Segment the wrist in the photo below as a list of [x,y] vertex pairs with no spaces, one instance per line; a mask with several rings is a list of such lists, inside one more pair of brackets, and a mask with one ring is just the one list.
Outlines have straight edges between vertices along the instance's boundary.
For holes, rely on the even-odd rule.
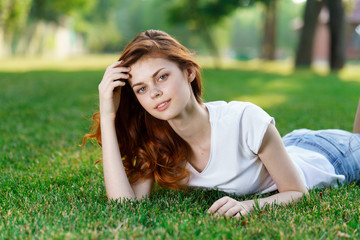
[[116,116],[116,114],[115,113],[111,113],[105,114],[100,112],[100,121],[103,122],[115,122]]

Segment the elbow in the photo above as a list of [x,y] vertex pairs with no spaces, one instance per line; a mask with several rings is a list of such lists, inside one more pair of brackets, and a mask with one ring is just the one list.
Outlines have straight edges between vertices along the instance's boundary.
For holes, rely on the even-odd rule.
[[291,192],[292,194],[299,195],[307,195],[309,194],[308,190],[306,186],[302,184],[303,185],[290,187],[284,188],[278,188],[278,191],[281,192]]
[[307,187],[303,184],[299,190],[299,192],[303,195],[307,195],[305,196],[309,195],[309,193]]
[[302,190],[303,195],[304,195],[308,196],[309,194],[309,192],[307,188],[303,191]]
[[294,192],[296,192],[295,196],[296,195],[295,199],[294,200],[296,199],[297,201],[301,200],[304,196],[308,196],[309,194],[308,190],[305,186],[305,188],[300,189]]
[[284,191],[279,191],[284,193],[290,197],[289,200],[294,201],[296,202],[301,200],[304,196],[308,196],[309,194],[308,189],[306,187],[302,187],[300,188],[292,189],[288,189]]
[[301,197],[309,195],[308,189],[304,186],[303,187],[295,191],[299,193],[300,196],[301,194]]
[[291,186],[284,189],[279,189],[279,192],[291,192],[296,195],[301,197],[305,195],[308,195],[309,193],[307,188],[305,184],[298,184],[298,186]]

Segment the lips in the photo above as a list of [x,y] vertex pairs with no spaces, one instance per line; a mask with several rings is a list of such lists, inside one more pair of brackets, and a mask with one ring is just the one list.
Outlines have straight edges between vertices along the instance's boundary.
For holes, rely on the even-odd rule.
[[159,111],[163,111],[164,110],[168,107],[171,100],[171,99],[168,100],[163,102],[159,104],[154,108]]

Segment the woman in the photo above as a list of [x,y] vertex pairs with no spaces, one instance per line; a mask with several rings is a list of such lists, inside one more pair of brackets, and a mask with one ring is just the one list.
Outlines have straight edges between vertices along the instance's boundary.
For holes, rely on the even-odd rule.
[[[161,31],[149,30],[136,36],[124,50],[119,60],[107,68],[99,87],[100,111],[94,115],[93,133],[86,135],[84,139],[94,137],[102,147],[104,176],[107,195],[109,199],[139,199],[150,194],[154,181],[164,187],[175,189],[189,186],[207,188],[215,188],[226,192],[240,195],[271,192],[277,189],[279,193],[257,200],[260,207],[267,203],[285,204],[300,200],[308,188],[335,185],[339,182],[354,181],[360,177],[355,174],[359,169],[360,161],[356,162],[354,154],[360,155],[360,135],[338,130],[312,131],[303,129],[289,134],[282,140],[274,124],[274,119],[260,108],[250,103],[240,102],[220,102],[203,103],[201,96],[201,78],[198,64],[194,61],[190,52],[169,35]],[[225,216],[238,218],[252,211],[255,203],[251,200],[239,202],[229,197],[224,197],[213,203],[207,212]]]

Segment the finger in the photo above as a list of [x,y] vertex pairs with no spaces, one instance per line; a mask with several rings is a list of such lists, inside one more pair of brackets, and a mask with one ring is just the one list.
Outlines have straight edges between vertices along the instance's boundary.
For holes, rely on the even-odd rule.
[[228,209],[224,215],[225,215],[225,217],[229,218],[237,215],[238,214],[240,215],[241,214],[241,210],[242,210],[241,206],[237,204],[238,205],[235,205],[229,209]]
[[109,68],[114,68],[118,66],[120,66],[123,61],[121,60],[116,62],[115,62],[112,64],[107,67]]
[[126,73],[120,72],[122,73],[114,73],[109,77],[113,80],[111,81],[116,81],[120,80],[123,81],[129,79],[129,75],[130,74]]
[[127,84],[123,81],[114,81],[112,85],[114,89],[117,87],[121,87]]
[[239,211],[240,218],[247,217],[249,213],[250,212],[244,209],[240,210],[242,211]]
[[122,62],[117,62],[117,65],[115,62],[115,65],[111,68],[114,69],[120,69],[121,71],[125,71],[127,72],[131,70],[132,69],[128,66],[121,66]]
[[238,220],[242,218],[243,217],[240,212],[237,213],[233,216]]
[[118,61],[120,62],[116,62],[108,66],[105,73],[108,73],[113,71],[120,72],[128,72],[132,69],[130,67],[122,66],[121,67],[122,62]]
[[[236,207],[236,202],[234,201],[229,200],[227,203],[220,207],[217,211],[218,214],[222,215],[226,215],[227,212],[232,208]],[[240,211],[240,208],[239,209]]]
[[207,212],[210,213],[214,213],[222,206],[227,202],[229,198],[228,197],[225,197],[221,198],[214,202],[210,208],[209,208]]
[[119,80],[123,82],[129,78],[129,74],[125,73],[121,73],[117,72],[119,73],[113,73],[105,77],[103,80],[100,84],[101,86],[107,88],[107,87],[112,85],[112,83]]
[[241,212],[241,216],[243,217],[247,217],[249,214],[249,212],[247,211],[243,211],[245,212]]
[[114,94],[119,94],[121,89],[126,83],[121,81],[113,81],[111,85],[106,88],[99,88],[100,98],[108,99],[113,98]]
[[107,78],[102,81],[99,85],[99,91],[102,92],[106,92],[110,90],[114,90],[115,87],[123,86],[127,83],[126,82],[125,80],[129,77],[128,76],[127,74],[120,73],[116,73],[118,74],[114,74]]
[[121,73],[129,75],[130,69],[129,67],[116,67],[118,68],[113,68],[107,69],[104,75],[107,76],[114,74]]

